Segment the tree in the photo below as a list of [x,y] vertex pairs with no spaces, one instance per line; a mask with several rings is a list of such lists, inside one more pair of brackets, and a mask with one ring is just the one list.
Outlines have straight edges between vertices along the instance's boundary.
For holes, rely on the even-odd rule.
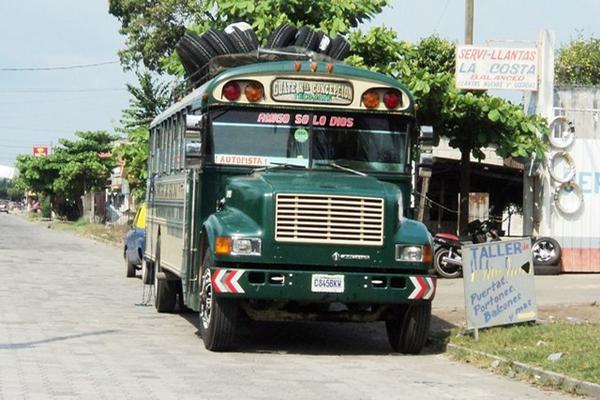
[[203,33],[210,27],[221,29],[233,22],[244,21],[250,22],[263,44],[275,27],[287,22],[300,26],[307,25],[318,28],[330,35],[343,34],[379,13],[388,4],[388,0],[348,0],[342,1],[320,0],[208,0],[204,1],[190,0],[109,0],[109,12],[121,21],[120,33],[127,36],[126,47],[118,53],[124,67],[132,69],[142,65],[152,71],[162,72],[168,65],[168,71],[172,73],[177,70],[174,59],[169,57],[174,54],[175,44],[187,28]]
[[[49,197],[59,215],[66,215],[74,217],[81,216],[83,209],[80,197],[88,191],[95,191],[104,190],[114,164],[114,158],[111,153],[112,143],[117,137],[102,131],[88,131],[84,132],[76,132],[77,140],[60,139],[59,144],[48,157],[36,157],[29,155],[21,155],[17,157],[17,164],[18,174],[14,183],[24,192],[32,192]],[[78,211],[74,215],[70,215],[75,207]]]
[[555,65],[555,80],[557,84],[568,85],[600,85],[600,39],[592,37],[586,40],[580,33],[577,38],[573,40],[566,46],[559,49]]
[[520,107],[497,97],[490,96],[484,92],[467,92],[458,90],[453,81],[455,44],[435,36],[425,38],[415,45],[397,41],[395,33],[391,30],[383,28],[375,28],[364,34],[358,30],[350,36],[354,54],[347,60],[355,64],[365,66],[368,61],[370,69],[390,74],[409,86],[419,105],[417,116],[420,123],[433,125],[438,134],[449,138],[449,145],[461,151],[461,213],[460,230],[464,232],[468,221],[468,195],[470,187],[470,155],[480,159],[485,158],[482,148],[494,146],[498,155],[505,157],[529,158],[532,154],[541,159],[547,147],[540,134],[547,134],[548,130],[545,120],[538,116],[527,116]]
[[127,88],[132,97],[129,102],[129,107],[123,110],[122,126],[121,131],[127,135],[127,142],[115,147],[115,155],[124,161],[124,174],[128,181],[134,198],[139,201],[144,198],[147,175],[148,143],[148,131],[152,120],[170,104],[171,100],[168,86],[151,78],[150,72],[137,73],[139,87],[128,84]]

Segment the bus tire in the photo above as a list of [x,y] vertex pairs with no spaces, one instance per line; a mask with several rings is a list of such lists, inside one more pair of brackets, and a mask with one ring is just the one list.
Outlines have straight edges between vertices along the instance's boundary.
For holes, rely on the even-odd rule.
[[317,49],[318,52],[323,54],[327,54],[331,46],[332,41],[330,37],[328,35],[324,34],[323,35]]
[[294,46],[301,47],[305,48],[309,50],[313,50],[313,51],[317,49],[321,39],[317,32],[308,26],[304,26],[298,30],[294,44]]
[[241,22],[228,25],[224,31],[230,41],[236,49],[236,53],[247,53],[257,49],[259,44],[258,39],[251,26],[246,23]]
[[267,41],[266,48],[281,48],[286,47],[293,42],[298,31],[296,27],[290,24],[282,24],[272,32]]
[[126,277],[128,278],[132,278],[136,276],[136,265],[131,263],[127,260],[126,261]]
[[428,336],[431,317],[431,301],[423,301],[421,302],[401,305],[396,309],[392,318],[386,321],[386,327],[388,339],[391,346],[395,351],[406,354],[416,354],[420,353],[426,342]]
[[173,288],[173,282],[169,281],[165,278],[161,279],[161,273],[157,274],[156,287],[156,293],[155,304],[156,308],[159,313],[169,313],[173,312],[177,303],[176,292]]
[[202,36],[215,51],[219,55],[226,55],[236,53],[236,49],[229,39],[227,35],[215,29],[211,28],[202,35]]
[[154,266],[154,280],[155,302],[155,307],[158,313],[166,313],[173,312],[176,304],[176,291],[170,281],[167,280],[165,273],[161,271],[160,264],[160,257],[161,253],[160,248],[160,235],[157,241],[157,245]]
[[348,56],[350,52],[350,45],[346,39],[340,35],[337,35],[332,41],[329,49],[327,55],[335,59],[342,60]]
[[200,308],[200,332],[206,349],[212,351],[226,351],[232,349],[235,344],[236,333],[239,314],[239,308],[235,299],[227,299],[214,295],[212,288],[210,267],[212,263],[212,259],[209,250],[207,250],[203,261],[201,273]]

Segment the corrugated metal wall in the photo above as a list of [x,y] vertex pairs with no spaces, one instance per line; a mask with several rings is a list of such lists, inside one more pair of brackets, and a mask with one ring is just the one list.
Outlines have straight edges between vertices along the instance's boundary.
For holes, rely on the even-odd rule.
[[[575,168],[574,182],[579,186],[583,195],[583,203],[576,213],[569,214],[563,213],[556,207],[556,203],[552,200],[550,208],[544,211],[544,215],[550,219],[550,231],[546,234],[557,239],[562,246],[562,269],[566,272],[600,272],[600,88],[590,87],[560,87],[555,89],[555,115],[565,115],[569,121],[574,122],[576,139],[573,144],[564,150],[572,157]],[[546,176],[544,181],[552,186],[549,191],[545,190],[546,195],[552,196],[553,190],[559,184]],[[574,198],[575,194],[565,193]]]

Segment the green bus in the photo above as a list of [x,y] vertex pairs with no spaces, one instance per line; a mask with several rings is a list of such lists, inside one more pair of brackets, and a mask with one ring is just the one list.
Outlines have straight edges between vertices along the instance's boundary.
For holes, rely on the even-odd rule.
[[254,59],[249,63],[222,69],[158,116],[150,127],[146,239],[143,268],[154,282],[156,310],[163,313],[188,308],[200,313],[200,332],[207,350],[222,351],[235,347],[238,324],[247,318],[260,321],[326,320],[358,322],[385,321],[391,348],[404,353],[419,353],[426,340],[437,279],[429,273],[432,259],[431,237],[424,225],[407,217],[414,173],[412,152],[416,150],[415,108],[413,98],[405,86],[387,76],[326,59],[317,61],[300,55],[295,59]]

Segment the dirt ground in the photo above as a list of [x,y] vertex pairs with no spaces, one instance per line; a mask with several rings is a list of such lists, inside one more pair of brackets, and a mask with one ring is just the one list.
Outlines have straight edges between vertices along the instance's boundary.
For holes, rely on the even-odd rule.
[[[565,322],[580,323],[585,322],[600,323],[600,301],[587,304],[575,304],[538,306],[538,322],[545,323],[564,321]],[[432,330],[436,331],[443,330],[455,327],[466,327],[465,309],[450,308],[448,309],[433,309]]]

